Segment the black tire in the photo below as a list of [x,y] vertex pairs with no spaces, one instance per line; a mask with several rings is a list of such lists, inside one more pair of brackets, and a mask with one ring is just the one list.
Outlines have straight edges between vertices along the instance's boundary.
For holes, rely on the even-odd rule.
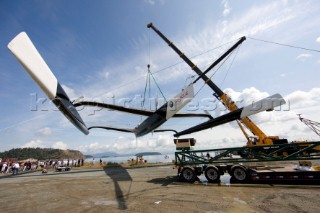
[[197,177],[193,168],[189,167],[184,167],[181,172],[180,174],[180,178],[181,180],[186,182],[193,183],[195,182],[196,178]]
[[208,181],[209,182],[213,183],[214,182],[219,182],[220,180],[220,172],[218,168],[214,166],[208,166],[205,170],[205,176]]
[[231,174],[230,174],[235,181],[240,182],[244,182],[248,180],[249,174],[247,169],[246,168],[246,167],[240,165],[236,165],[231,167]]

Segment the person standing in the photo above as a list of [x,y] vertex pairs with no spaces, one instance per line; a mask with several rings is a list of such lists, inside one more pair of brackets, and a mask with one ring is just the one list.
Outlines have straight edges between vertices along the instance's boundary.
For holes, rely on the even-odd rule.
[[12,175],[18,174],[19,169],[20,167],[18,162],[12,162]]
[[16,174],[15,173],[15,163],[13,161],[11,164],[12,175]]
[[6,172],[7,166],[7,162],[4,161],[2,164],[1,174],[2,172],[2,174]]
[[208,151],[206,155],[206,156],[208,160],[212,157],[210,155]]

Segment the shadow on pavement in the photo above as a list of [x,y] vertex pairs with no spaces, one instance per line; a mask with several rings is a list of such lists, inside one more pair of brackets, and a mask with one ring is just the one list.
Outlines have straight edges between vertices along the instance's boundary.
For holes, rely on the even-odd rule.
[[42,171],[35,171],[25,172],[21,172],[15,175],[10,174],[6,174],[2,176],[0,176],[0,179],[9,178],[24,178],[36,176],[47,176],[60,175],[69,174],[86,173],[95,172],[99,172],[104,171],[101,169],[86,169],[82,170],[75,170],[59,172],[47,173],[42,173]]
[[233,177],[232,179],[231,177],[230,182],[234,186],[238,184],[246,185],[247,184],[258,184],[262,185],[263,184],[271,186],[275,186],[280,185],[294,187],[300,187],[308,185],[309,186],[313,186],[320,187],[320,181],[318,180],[256,180],[252,181],[240,182],[236,180]]
[[151,183],[158,184],[162,186],[167,186],[173,184],[174,184],[179,181],[178,176],[166,176],[168,177],[159,178],[155,178],[148,181],[146,182]]
[[[278,187],[291,188],[301,188],[305,187],[312,188],[319,188],[320,186],[320,185],[319,181],[312,181],[308,180],[304,181],[256,181],[238,182],[232,178],[231,178],[227,176],[222,176],[221,181],[213,183],[208,183],[205,177],[204,176],[200,176],[198,180],[194,183],[191,183],[191,186],[193,184],[204,184],[208,186],[214,186],[221,187],[219,186],[236,187],[255,187],[266,188],[275,187],[280,188]],[[168,177],[159,178],[155,178],[148,181],[150,183],[161,185],[161,186],[176,185],[190,184],[179,180],[178,176],[166,176]]]
[[[122,210],[123,210],[127,209],[126,202],[126,200],[130,191],[132,182],[132,179],[127,170],[120,166],[116,167],[104,167],[104,171],[112,180],[114,182],[116,197],[118,204],[118,208]],[[119,184],[120,181],[131,181],[130,184],[128,191],[124,196],[124,194]]]

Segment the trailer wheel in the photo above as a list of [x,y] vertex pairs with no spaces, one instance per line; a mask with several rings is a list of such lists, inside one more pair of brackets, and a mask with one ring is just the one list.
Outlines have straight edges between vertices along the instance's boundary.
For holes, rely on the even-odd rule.
[[191,183],[195,182],[196,176],[195,171],[190,167],[184,167],[181,172],[180,175],[181,180],[187,182]]
[[247,180],[249,175],[248,176],[248,172],[246,168],[246,167],[240,165],[236,165],[231,167],[231,174],[230,174],[236,181],[243,182]]
[[209,183],[210,182],[218,182],[220,179],[220,173],[218,168],[214,166],[208,166],[205,170],[205,176]]

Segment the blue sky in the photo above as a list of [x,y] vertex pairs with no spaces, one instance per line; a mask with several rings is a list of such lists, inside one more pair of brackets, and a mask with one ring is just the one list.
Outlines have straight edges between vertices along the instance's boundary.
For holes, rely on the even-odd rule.
[[[83,95],[88,100],[110,102],[113,97],[120,106],[132,99],[130,106],[139,108],[139,102],[134,102],[136,95],[143,95],[148,63],[166,98],[174,97],[186,84],[188,76],[194,74],[181,60],[154,32],[147,29],[146,25],[151,22],[171,40],[203,70],[231,44],[212,50],[216,47],[244,36],[320,50],[320,17],[318,13],[320,6],[319,1],[233,1],[149,0],[131,1],[127,0],[113,1],[0,1],[0,98],[0,129],[1,151],[13,148],[31,146],[78,149],[86,153],[113,151],[120,153],[133,153],[139,151],[175,151],[171,133],[152,134],[136,139],[134,135],[93,129],[87,137],[72,126],[50,103],[40,104],[35,101],[46,97],[8,50],[7,45],[19,32],[25,31],[71,98],[76,99]],[[320,93],[319,79],[320,57],[319,53],[260,42],[248,38],[241,46],[237,54],[232,56],[213,77],[214,81],[235,100],[243,100],[240,105],[264,98],[275,93],[283,94],[289,104],[284,110],[256,115],[252,119],[269,135],[279,135],[293,140],[318,138],[298,120],[296,114],[300,113],[313,120],[320,121],[318,109]],[[188,136],[198,138],[198,148],[209,148],[245,145],[245,139],[238,128],[232,123]],[[86,109],[79,111],[88,126],[97,124],[133,128],[144,119],[143,117],[97,109]],[[172,119],[163,126],[181,130],[205,120],[197,119]],[[201,90],[193,103],[199,103],[198,112],[202,113],[201,106],[206,98],[212,98],[212,91],[206,87],[200,90],[202,82],[196,84],[196,91]],[[150,97],[162,97],[153,82]],[[209,111],[214,116],[226,113],[220,109]],[[191,110],[190,105],[181,111]]]

